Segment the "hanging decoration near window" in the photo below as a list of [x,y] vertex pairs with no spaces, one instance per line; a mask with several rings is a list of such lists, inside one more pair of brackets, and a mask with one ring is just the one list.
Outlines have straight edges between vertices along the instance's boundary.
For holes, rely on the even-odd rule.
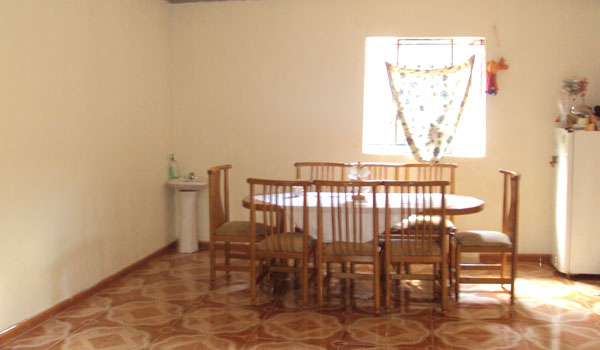
[[420,162],[436,163],[440,161],[453,138],[467,99],[470,86],[474,59],[474,55],[468,60],[461,64],[445,68],[425,70],[404,68],[386,63],[390,85],[397,108],[397,118],[401,121],[407,142],[415,159]]
[[487,79],[486,86],[486,93],[496,95],[498,90],[496,75],[501,70],[508,70],[509,68],[504,59],[505,58],[501,58],[498,62],[492,60],[487,63],[486,70],[487,74],[486,75]]

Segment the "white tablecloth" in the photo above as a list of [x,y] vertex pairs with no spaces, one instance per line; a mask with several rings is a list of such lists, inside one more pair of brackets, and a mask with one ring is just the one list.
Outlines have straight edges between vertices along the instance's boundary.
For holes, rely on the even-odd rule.
[[[256,195],[255,200],[263,202],[271,202],[281,203],[285,200],[286,206],[294,209],[294,219],[296,226],[302,228],[303,220],[303,206],[304,198],[303,194],[287,194],[279,194],[277,198],[273,196]],[[365,199],[358,202],[362,209],[363,242],[367,242],[373,240],[373,223],[372,219],[373,197],[372,193],[363,193]],[[323,192],[321,195],[321,204],[323,208],[323,241],[328,242],[332,242],[331,219],[331,209],[332,205],[331,198],[332,194]],[[390,208],[409,207],[422,207],[423,195],[417,196],[405,193],[390,193]],[[308,192],[307,197],[309,212],[309,233],[313,238],[317,238],[317,192]],[[376,206],[378,209],[378,232],[384,232],[385,228],[385,193],[376,193]],[[431,199],[433,208],[441,208],[441,194],[435,193],[426,197]],[[353,205],[352,194],[347,194],[344,196],[340,197],[340,204],[347,202],[349,206]],[[403,219],[400,214],[399,210],[392,210],[392,215],[391,222],[399,222]],[[446,203],[451,202],[455,195],[446,195]],[[336,206],[338,202],[334,199],[333,205]],[[346,228],[343,221],[342,229]]]

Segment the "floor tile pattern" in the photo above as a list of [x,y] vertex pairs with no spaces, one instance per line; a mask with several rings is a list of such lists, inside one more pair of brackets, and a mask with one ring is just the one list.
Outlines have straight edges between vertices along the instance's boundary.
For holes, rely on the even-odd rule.
[[[487,350],[523,349],[527,350],[600,349],[600,280],[592,278],[565,279],[551,267],[532,263],[520,263],[516,289],[517,299],[512,307],[507,293],[498,285],[462,285],[459,302],[451,300],[447,312],[441,314],[431,282],[402,282],[394,285],[391,310],[379,316],[373,314],[373,296],[370,282],[358,281],[354,284],[332,279],[323,311],[313,307],[303,308],[301,290],[295,287],[294,279],[275,279],[258,287],[258,305],[251,306],[247,274],[234,272],[229,274],[219,273],[216,285],[210,289],[207,251],[191,254],[165,253],[102,290],[41,324],[27,333],[0,346],[0,350],[93,350],[173,350],[243,349],[266,350],[289,349],[308,350],[329,349],[346,350],[369,349],[442,350],[446,349]],[[316,292],[311,287],[310,304],[316,306]],[[428,270],[427,265],[414,268]]]

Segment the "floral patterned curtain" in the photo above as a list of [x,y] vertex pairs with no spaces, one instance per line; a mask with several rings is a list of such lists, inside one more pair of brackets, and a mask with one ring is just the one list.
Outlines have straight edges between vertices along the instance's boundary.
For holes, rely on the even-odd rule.
[[451,143],[466,102],[470,86],[474,57],[473,55],[469,60],[461,64],[446,68],[425,70],[401,68],[386,62],[390,85],[397,108],[397,116],[401,121],[407,142],[416,160],[420,162],[438,163]]

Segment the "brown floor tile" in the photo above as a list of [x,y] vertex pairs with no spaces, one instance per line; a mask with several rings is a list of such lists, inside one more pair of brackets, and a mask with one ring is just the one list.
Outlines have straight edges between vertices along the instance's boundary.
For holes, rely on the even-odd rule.
[[266,310],[259,308],[249,308],[233,306],[218,306],[202,305],[193,307],[184,314],[173,326],[174,330],[181,333],[196,334],[200,333],[204,334],[223,335],[230,337],[247,338],[252,336],[267,313]]
[[8,343],[2,350],[31,349],[36,350],[49,349],[55,344],[68,336],[73,330],[73,326],[68,322],[55,319],[50,319],[28,332]]
[[522,335],[520,325],[512,321],[448,320],[440,320],[434,322],[434,328],[433,333],[434,345],[442,349],[494,350],[503,349],[519,349],[527,350],[528,346],[527,342]]
[[157,334],[147,329],[123,326],[112,326],[96,324],[84,327],[70,335],[47,350],[94,350],[98,349],[107,350],[147,350],[151,344],[153,339],[157,337]]
[[255,339],[246,343],[243,349],[248,350],[318,350],[337,349],[338,347],[335,343],[329,344],[323,341],[285,341],[270,339]]
[[533,323],[578,323],[585,322],[594,323],[598,321],[598,316],[592,310],[577,302],[563,298],[543,298],[527,299],[518,299],[513,307],[514,311],[515,319],[522,321]]
[[589,327],[585,324],[574,325],[568,324],[528,324],[526,325],[521,325],[523,336],[528,343],[531,350],[575,349],[589,350],[596,349],[600,349],[600,329],[597,327]]
[[255,334],[253,339],[269,339],[281,341],[295,341],[306,342],[310,341],[328,345],[332,342],[342,339],[346,321],[346,316],[340,312],[320,312],[309,310],[305,311],[289,312],[277,310],[272,310],[261,323]]
[[189,334],[172,333],[168,334],[165,334],[160,338],[154,341],[148,350],[171,350],[175,349],[180,350],[211,350],[215,349],[224,350],[230,350],[243,349],[245,342],[243,339],[231,337],[226,337],[218,335],[212,335],[199,333],[195,334]]
[[96,323],[103,326],[116,326],[142,328],[153,333],[157,333],[162,329],[169,327],[176,323],[183,315],[186,308],[182,305],[179,305],[175,302],[171,302],[151,300],[142,300],[138,301],[132,301],[124,303],[110,309],[106,313],[95,319]]
[[414,318],[392,314],[382,316],[353,316],[348,319],[344,340],[348,345],[355,345],[385,347],[424,348],[433,345],[432,326],[432,319]]

